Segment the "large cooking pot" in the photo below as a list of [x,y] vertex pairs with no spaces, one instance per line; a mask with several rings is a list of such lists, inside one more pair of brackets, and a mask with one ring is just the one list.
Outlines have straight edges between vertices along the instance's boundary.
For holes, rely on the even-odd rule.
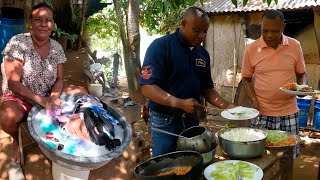
[[[152,158],[140,164],[134,169],[134,173],[135,177],[139,180],[192,180],[199,179],[202,174],[202,169],[203,159],[201,154],[197,152],[193,151],[178,151],[169,153]],[[190,171],[184,175],[179,175],[173,174],[162,176],[155,176],[162,172],[174,169],[183,166],[192,166]]]
[[191,150],[203,153],[209,152],[214,147],[211,147],[215,144],[215,140],[213,135],[211,131],[205,127],[199,126],[193,126],[183,131],[180,135],[185,137],[187,138],[180,137],[178,138],[177,143],[177,150]]
[[[258,129],[249,128],[245,128],[241,127],[243,128],[231,128],[220,130],[218,133],[218,137],[220,146],[223,152],[227,155],[231,157],[238,158],[251,158],[256,157],[262,155],[263,152],[264,154],[265,149],[267,133],[263,131]],[[249,133],[256,133],[262,138],[255,140],[242,142],[238,141],[233,141],[224,138],[220,135],[226,132],[231,131],[237,132],[237,129],[247,129]],[[244,136],[244,134],[235,134],[235,138],[237,136]]]

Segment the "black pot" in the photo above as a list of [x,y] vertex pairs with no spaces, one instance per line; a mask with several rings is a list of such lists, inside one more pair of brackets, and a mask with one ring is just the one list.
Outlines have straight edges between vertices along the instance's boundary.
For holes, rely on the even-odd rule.
[[[140,164],[134,169],[134,173],[135,177],[139,180],[196,180],[200,178],[202,174],[202,170],[203,158],[201,154],[195,151],[178,151],[176,152],[169,153],[162,155],[158,156],[148,160]],[[162,172],[170,170],[176,168],[183,166],[192,166],[190,171],[184,175],[179,175],[173,174],[162,176],[155,176]]]

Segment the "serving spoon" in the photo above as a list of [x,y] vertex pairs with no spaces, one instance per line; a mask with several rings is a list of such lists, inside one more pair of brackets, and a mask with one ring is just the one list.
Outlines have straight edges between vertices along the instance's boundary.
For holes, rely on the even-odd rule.
[[152,128],[153,130],[166,134],[178,137],[183,138],[189,138],[187,137],[176,134],[166,131],[153,127]]

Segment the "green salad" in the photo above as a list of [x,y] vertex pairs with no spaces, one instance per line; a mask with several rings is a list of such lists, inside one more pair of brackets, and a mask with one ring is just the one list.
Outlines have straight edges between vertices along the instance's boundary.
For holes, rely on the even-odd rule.
[[255,173],[256,169],[249,164],[248,163],[239,161],[235,164],[234,164],[231,162],[219,162],[217,165],[215,170],[211,172],[211,174],[210,175],[216,179],[214,180],[236,180],[237,178],[237,174],[238,172],[241,173],[242,177],[250,179],[253,178]]
[[266,131],[268,134],[266,141],[270,143],[275,143],[283,141],[287,141],[288,139],[288,135],[284,133],[282,133],[277,131],[267,130]]

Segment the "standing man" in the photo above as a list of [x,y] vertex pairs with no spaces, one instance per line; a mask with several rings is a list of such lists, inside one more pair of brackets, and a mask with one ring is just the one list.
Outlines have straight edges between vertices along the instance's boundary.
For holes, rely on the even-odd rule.
[[117,51],[113,56],[113,82],[112,87],[115,87],[116,88],[118,84],[118,74],[119,64],[121,64],[121,57]]
[[200,45],[205,39],[209,25],[209,18],[206,12],[197,7],[190,7],[184,13],[181,22],[180,29],[178,29],[172,34],[164,36],[153,41],[147,50],[142,68],[142,72],[139,83],[142,89],[142,93],[149,101],[148,106],[150,109],[149,123],[151,127],[152,143],[152,157],[171,152],[176,150],[177,138],[173,136],[156,131],[152,128],[157,128],[166,131],[177,134],[190,127],[199,125],[199,121],[197,112],[206,110],[204,106],[200,104],[200,94],[210,103],[220,108],[224,109],[234,107],[234,105],[230,104],[219,95],[213,87],[210,68],[210,58],[208,52]]
[[[261,30],[262,36],[257,40],[247,46],[245,52],[242,67],[243,82],[247,93],[252,103],[253,108],[259,109],[260,115],[260,124],[264,124],[267,129],[288,131],[297,135],[299,131],[298,126],[298,109],[296,101],[296,96],[282,92],[279,88],[283,86],[284,84],[296,81],[299,84],[307,84],[307,77],[305,73],[305,63],[301,47],[298,41],[283,34],[285,26],[283,14],[277,10],[267,10],[262,17]],[[253,80],[254,85],[250,85]]]

